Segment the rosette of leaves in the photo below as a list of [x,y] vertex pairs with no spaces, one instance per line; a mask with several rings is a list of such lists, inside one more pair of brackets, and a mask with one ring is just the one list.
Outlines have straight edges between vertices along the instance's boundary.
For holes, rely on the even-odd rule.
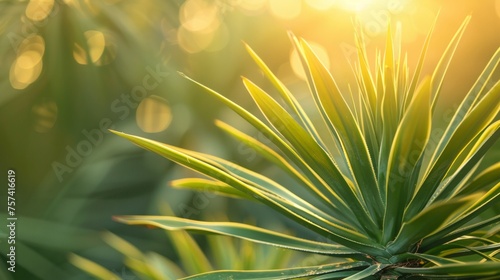
[[149,225],[169,230],[187,230],[231,236],[259,243],[270,244],[288,249],[343,258],[344,261],[321,265],[275,270],[237,270],[217,271],[191,276],[183,279],[287,279],[303,277],[310,279],[397,279],[401,278],[496,279],[500,277],[499,215],[479,216],[486,210],[500,201],[500,162],[485,167],[478,165],[499,137],[500,83],[493,78],[500,59],[500,49],[496,52],[465,97],[437,141],[430,141],[434,118],[441,115],[436,109],[446,72],[469,19],[467,18],[451,40],[431,76],[420,77],[433,28],[425,40],[415,71],[410,74],[406,56],[402,55],[400,42],[395,42],[389,29],[385,50],[377,55],[373,69],[369,64],[361,32],[357,32],[356,39],[359,60],[353,69],[357,82],[350,92],[341,92],[335,79],[318,58],[305,40],[291,36],[293,44],[299,54],[305,71],[310,92],[323,123],[311,122],[311,112],[306,112],[294,96],[248,45],[249,54],[281,95],[283,104],[248,79],[243,78],[243,83],[265,118],[261,119],[215,91],[188,78],[209,94],[232,109],[269,140],[267,144],[221,121],[217,121],[218,126],[259,153],[288,174],[297,183],[283,186],[273,179],[223,159],[119,132],[115,133],[142,147],[205,175],[211,179],[185,179],[179,183],[183,187],[209,189],[218,193],[257,201],[308,228],[329,242],[318,242],[240,223],[198,221],[166,216],[120,216],[116,220],[133,225]]

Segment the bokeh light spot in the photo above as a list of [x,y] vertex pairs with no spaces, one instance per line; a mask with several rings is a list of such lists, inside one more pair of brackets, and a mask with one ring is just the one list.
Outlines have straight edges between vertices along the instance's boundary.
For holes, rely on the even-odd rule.
[[218,12],[216,5],[204,0],[187,0],[182,6],[180,12],[180,20],[184,28],[190,31],[194,32],[199,31],[214,30],[218,27],[219,23]]
[[88,64],[88,57],[90,57],[91,62],[97,65],[102,65],[99,62],[106,47],[106,42],[104,34],[102,32],[94,30],[89,30],[84,33],[87,42],[88,50],[88,56],[85,49],[79,44],[75,43],[73,51],[73,56],[76,61],[80,64],[84,65]]
[[[15,89],[21,90],[24,89],[35,81],[36,81],[40,74],[42,69],[43,63],[40,61],[37,65],[32,62],[30,57],[19,56],[11,66],[10,73],[9,77],[11,86]],[[23,68],[29,64],[33,64],[36,66],[28,69]]]
[[155,133],[160,132],[166,129],[169,125],[171,121],[172,117],[171,110],[166,100],[158,96],[153,95],[142,100],[137,109],[136,114],[136,120],[137,124],[144,132],[151,133]]
[[73,56],[76,62],[83,65],[87,64],[87,59],[85,50],[78,44],[76,43],[75,42],[73,52]]
[[30,36],[22,41],[19,45],[17,49],[17,53],[21,53],[25,51],[32,50],[36,51],[42,54],[42,56],[45,50],[45,42],[43,38],[41,36],[37,35],[32,35],[34,36]]
[[98,31],[92,30],[84,32],[86,37],[87,37],[87,41],[89,46],[89,49],[90,57],[93,63],[95,63],[100,59],[102,54],[103,54],[105,47],[105,38],[103,33]]
[[25,13],[28,19],[32,20],[33,21],[41,21],[47,18],[47,17],[51,12],[53,8],[54,4],[54,0],[30,0],[26,8]]
[[34,130],[40,133],[45,133],[49,131],[53,127],[56,122],[58,114],[58,108],[55,102],[50,101],[40,104],[35,105],[32,107],[32,111],[35,116]]
[[[324,47],[317,43],[313,42],[308,42],[310,46],[316,55],[327,69],[331,68],[330,67],[330,61],[329,56],[327,51]],[[306,75],[302,66],[300,58],[298,53],[295,49],[291,54],[290,57],[290,61],[292,69],[295,74],[298,77],[304,80],[306,80]]]
[[17,62],[19,67],[25,69],[30,69],[35,67],[40,62],[42,58],[42,54],[40,52],[33,50],[29,50],[24,52],[17,58]]
[[205,49],[212,43],[214,36],[214,32],[205,32],[207,33],[199,32],[192,32],[182,27],[177,30],[177,39],[178,43],[185,52],[192,53],[196,53],[201,51]]
[[19,90],[24,89],[38,79],[43,67],[43,57],[45,49],[45,42],[41,36],[35,35],[36,36],[31,36],[23,40],[17,49],[17,53],[18,55],[11,66],[9,76],[10,83],[13,88]]
[[302,6],[301,5],[301,0],[270,0],[269,5],[271,11],[276,17],[289,20],[295,18],[300,14]]

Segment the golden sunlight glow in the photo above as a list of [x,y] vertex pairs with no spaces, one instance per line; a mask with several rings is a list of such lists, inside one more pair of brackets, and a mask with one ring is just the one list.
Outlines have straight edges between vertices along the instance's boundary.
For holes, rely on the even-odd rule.
[[205,33],[201,32],[191,32],[183,27],[180,27],[177,32],[177,39],[178,43],[185,52],[192,53],[196,53],[202,51],[208,47],[213,41],[214,37],[214,32],[208,32]]
[[226,25],[224,23],[219,26],[219,28],[214,32],[213,36],[214,35],[211,43],[207,48],[206,46],[206,51],[218,51],[224,48],[228,44],[230,36],[229,35],[229,31]]
[[[296,50],[292,50],[290,57],[290,61],[292,69],[296,76],[300,78],[301,79],[306,80],[307,78],[301,63],[300,58]],[[308,42],[314,52],[325,66],[328,70],[330,67],[330,61],[328,53],[326,49],[321,45],[317,43],[313,42]]]
[[180,20],[184,28],[190,31],[198,31],[213,30],[217,28],[219,24],[218,11],[217,6],[205,0],[187,0],[182,6],[180,12]]
[[260,10],[264,8],[266,4],[266,0],[240,0],[238,3],[239,6],[245,10],[250,11],[256,11]]
[[337,3],[338,4],[340,8],[351,11],[357,12],[361,11],[366,8],[376,0],[338,0]]
[[153,95],[142,100],[137,109],[136,114],[136,122],[139,127],[145,132],[150,133],[155,133],[160,132],[166,129],[169,125],[172,119],[171,110],[166,100],[158,96]]
[[318,10],[326,10],[332,7],[336,2],[336,0],[306,0],[306,3],[313,8],[314,8]]
[[273,14],[277,17],[283,19],[287,19],[289,20],[299,16],[300,13],[302,8],[301,4],[302,0],[270,0],[269,3],[269,7],[272,14]]
[[[13,88],[19,90],[24,89],[36,80],[39,76],[43,67],[43,63],[37,56],[33,58],[33,52],[25,53],[19,56],[11,66],[9,78],[10,78],[10,83]],[[40,60],[38,64],[35,63],[36,60]],[[30,67],[30,66],[34,65],[34,67]],[[30,68],[24,68],[28,67]]]
[[203,0],[187,0],[181,7],[179,15],[181,25],[176,32],[177,42],[182,49],[189,53],[195,53],[203,51],[212,51],[219,50],[226,46],[229,36],[229,32],[220,19],[219,8],[213,1]]
[[54,0],[30,0],[26,8],[25,13],[28,19],[32,20],[33,21],[41,21],[47,18],[47,17],[51,12],[53,8],[54,4]]
[[[84,33],[87,41],[88,51],[88,55],[90,58],[91,62],[97,65],[101,65],[99,62],[101,58],[106,46],[106,42],[104,34],[102,32],[94,30],[89,30]],[[77,43],[75,43],[73,52],[73,56],[76,61],[80,64],[84,65],[88,64],[87,54],[84,48]]]
[[9,78],[11,86],[15,89],[19,89],[20,90],[25,88],[38,79],[39,76],[43,67],[43,57],[45,49],[45,42],[41,36],[35,35],[37,36],[31,36],[23,40],[17,49],[18,56],[12,64],[10,69]]
[[53,127],[56,122],[58,114],[58,108],[56,103],[51,101],[52,102],[47,102],[40,104],[32,106],[32,111],[36,118],[34,126],[35,131],[41,133],[45,133],[49,131]]
[[496,11],[499,18],[500,16],[500,0],[496,0]]

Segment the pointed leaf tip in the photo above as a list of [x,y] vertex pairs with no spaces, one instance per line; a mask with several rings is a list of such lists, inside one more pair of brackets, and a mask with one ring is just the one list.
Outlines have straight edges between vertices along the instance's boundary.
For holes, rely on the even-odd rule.
[[124,218],[122,217],[124,216],[113,216],[111,217],[113,221],[117,222],[124,223],[126,222]]
[[192,80],[183,72],[179,71],[178,71],[177,72],[180,76],[184,78]]
[[288,37],[293,41],[297,39],[296,35],[292,32],[294,31],[288,30],[287,33]]

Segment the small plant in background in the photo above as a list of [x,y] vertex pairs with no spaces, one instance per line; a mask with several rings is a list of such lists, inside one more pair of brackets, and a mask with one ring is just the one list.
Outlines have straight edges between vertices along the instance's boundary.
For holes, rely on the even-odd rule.
[[205,92],[227,105],[269,139],[271,145],[258,140],[221,121],[216,124],[237,139],[250,146],[293,178],[297,184],[283,186],[272,179],[223,159],[119,132],[115,133],[142,147],[205,175],[211,179],[185,179],[177,185],[192,188],[202,187],[218,193],[257,201],[310,229],[329,242],[318,242],[240,223],[198,221],[169,216],[120,216],[115,219],[127,224],[152,226],[169,230],[188,230],[230,236],[298,251],[337,257],[345,260],[322,265],[263,270],[236,270],[214,271],[191,276],[183,279],[284,279],[305,277],[309,279],[352,279],[441,278],[498,279],[500,272],[499,214],[483,219],[478,216],[500,200],[500,162],[479,170],[481,159],[500,136],[500,121],[495,121],[500,109],[500,82],[493,82],[493,74],[500,60],[500,50],[496,52],[461,104],[438,142],[430,140],[437,104],[448,67],[469,19],[467,18],[452,39],[431,76],[421,78],[421,72],[432,32],[427,36],[414,73],[410,75],[406,55],[402,54],[400,42],[394,42],[392,34],[388,32],[385,52],[377,54],[374,67],[370,68],[361,32],[357,33],[356,39],[359,61],[354,69],[357,85],[346,93],[340,91],[336,81],[313,52],[305,40],[291,36],[293,44],[300,55],[311,94],[323,123],[313,123],[310,116],[285,86],[248,46],[250,55],[281,95],[283,105],[248,79],[243,78],[243,83],[266,119],[262,120],[220,94],[186,77],[203,88]]
[[[179,279],[186,276],[211,271],[215,269],[273,269],[300,264],[303,255],[293,251],[257,244],[244,240],[238,240],[225,236],[216,235],[208,236],[208,249],[211,253],[205,253],[194,239],[186,231],[180,231],[170,231],[166,232],[178,259],[177,263],[154,252],[143,253],[136,247],[124,239],[110,232],[106,232],[101,236],[107,244],[122,254],[124,258],[123,263],[129,270],[124,267],[119,271],[111,271],[103,266],[73,253],[70,257],[71,263],[96,278],[105,280],[118,279],[143,279],[154,280]],[[325,258],[314,258],[313,262],[320,263]],[[167,213],[172,213],[169,209]]]

